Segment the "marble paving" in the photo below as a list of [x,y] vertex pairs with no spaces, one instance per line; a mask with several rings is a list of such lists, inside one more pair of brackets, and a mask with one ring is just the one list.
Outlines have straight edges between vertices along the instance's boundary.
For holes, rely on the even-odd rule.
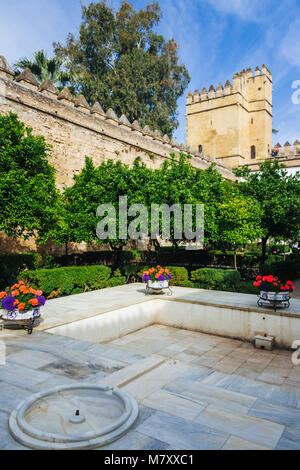
[[5,361],[0,362],[0,449],[22,449],[21,445],[14,441],[9,433],[7,424],[9,415],[17,404],[32,393],[62,384],[80,382],[116,384],[138,399],[140,411],[138,419],[132,428],[125,436],[104,448],[112,450],[148,449],[152,450],[235,449],[300,449],[300,366],[293,365],[290,351],[277,349],[272,351],[256,350],[252,344],[226,338],[159,325],[152,325],[105,344],[95,344],[55,335],[36,330],[30,337],[25,331],[0,330],[0,339],[5,346]]

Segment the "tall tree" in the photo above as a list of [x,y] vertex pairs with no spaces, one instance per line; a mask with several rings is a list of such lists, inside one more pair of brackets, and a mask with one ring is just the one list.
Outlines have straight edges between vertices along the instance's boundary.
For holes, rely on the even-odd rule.
[[244,194],[252,197],[256,200],[261,209],[260,225],[262,229],[262,263],[264,263],[266,258],[266,249],[267,243],[270,237],[280,238],[286,240],[295,240],[299,237],[300,225],[300,172],[290,176],[283,165],[276,160],[272,161],[265,160],[259,167],[259,172],[251,172],[248,167],[244,167],[235,171],[236,175],[242,177],[239,187]]
[[10,113],[0,116],[0,230],[5,231],[7,235],[15,238],[20,237],[28,238],[32,236],[38,236],[40,241],[46,241],[51,235],[52,228],[56,221],[59,210],[59,194],[55,186],[54,168],[48,163],[48,148],[43,136],[33,136],[31,130],[18,120],[17,115]]
[[64,60],[60,57],[54,57],[49,59],[46,54],[44,50],[39,50],[33,54],[33,59],[23,58],[21,59],[14,64],[15,72],[18,76],[24,68],[29,68],[36,77],[38,81],[42,82],[48,78],[53,82],[53,84],[59,88],[66,86],[74,82],[77,78],[75,73],[73,72],[62,69]]
[[82,21],[78,39],[70,33],[65,44],[53,43],[57,56],[67,61],[67,70],[72,73],[76,73],[79,78],[76,84],[78,92],[83,93],[90,103],[98,101],[106,108],[112,107],[119,115],[124,113],[130,121],[138,120],[143,125],[148,125],[171,137],[174,130],[178,126],[177,115],[177,100],[184,92],[190,79],[187,69],[179,60],[178,53],[178,46],[174,39],[166,40],[154,31],[154,27],[159,23],[161,16],[159,5],[155,1],[139,11],[135,11],[130,3],[123,1],[117,13],[103,0],[97,3],[92,3],[87,7],[82,6]]

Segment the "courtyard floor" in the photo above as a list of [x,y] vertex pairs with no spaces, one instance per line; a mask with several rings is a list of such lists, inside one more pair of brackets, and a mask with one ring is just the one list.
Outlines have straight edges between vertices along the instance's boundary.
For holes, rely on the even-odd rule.
[[[8,430],[8,416],[17,404],[30,394],[59,385],[81,382],[117,385],[135,397],[139,405],[139,416],[133,427],[126,435],[102,449],[119,450],[148,449],[152,450],[239,449],[300,449],[300,366],[292,365],[291,351],[280,349],[269,351],[255,349],[252,343],[155,324],[104,344],[96,344],[47,333],[39,326],[30,337],[25,331],[1,330],[0,335],[6,346],[6,361],[0,368],[0,449],[23,449],[21,445],[14,441]],[[50,310],[64,304],[75,305],[74,296],[48,302],[47,318],[51,319]],[[109,296],[110,289],[106,289],[101,295]],[[113,296],[114,302],[122,302],[118,296]],[[90,293],[90,298],[95,298],[96,293]],[[131,286],[129,292],[136,296]]]

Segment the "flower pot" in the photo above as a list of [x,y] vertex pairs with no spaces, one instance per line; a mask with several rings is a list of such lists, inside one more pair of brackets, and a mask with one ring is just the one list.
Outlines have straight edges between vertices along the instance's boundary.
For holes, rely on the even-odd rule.
[[161,281],[153,281],[149,280],[148,282],[147,280],[147,288],[150,289],[151,289],[152,293],[157,293],[155,294],[161,293],[163,289],[169,288],[169,283],[167,280]]
[[18,310],[9,311],[3,310],[0,315],[4,323],[5,327],[15,326],[19,326],[23,328],[28,331],[28,335],[32,333],[33,326],[36,319],[40,317],[40,306],[29,311],[22,313]]
[[261,291],[260,293],[260,297],[264,300],[273,301],[288,301],[289,299],[289,292],[282,292],[278,293],[274,292]]
[[34,309],[23,313],[16,309],[17,310],[10,311],[4,310],[2,314],[1,315],[3,321],[6,322],[17,322],[21,321],[32,320],[38,318],[40,315],[40,308],[38,307]]

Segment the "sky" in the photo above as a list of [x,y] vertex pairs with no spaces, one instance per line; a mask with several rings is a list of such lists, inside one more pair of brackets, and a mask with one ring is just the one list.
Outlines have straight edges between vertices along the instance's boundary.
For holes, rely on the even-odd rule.
[[[274,146],[278,141],[283,145],[287,140],[291,143],[300,138],[300,0],[160,0],[162,19],[156,30],[167,39],[174,38],[179,45],[180,60],[187,66],[191,79],[189,86],[184,95],[178,101],[178,112],[179,126],[174,135],[179,142],[185,142],[185,103],[188,90],[208,88],[212,83],[216,88],[220,81],[224,85],[227,79],[232,80],[234,73],[250,67],[254,70],[256,66],[265,63],[273,74],[273,128],[280,130],[274,137]],[[11,65],[21,57],[31,57],[36,50],[45,49],[50,57],[53,52],[52,45],[54,41],[64,43],[69,32],[78,35],[81,18],[81,4],[86,5],[91,2],[86,0],[11,0],[0,0],[0,55],[4,55]],[[138,0],[128,0],[136,10],[143,8],[150,1]],[[120,4],[120,0],[106,0],[115,10]]]

